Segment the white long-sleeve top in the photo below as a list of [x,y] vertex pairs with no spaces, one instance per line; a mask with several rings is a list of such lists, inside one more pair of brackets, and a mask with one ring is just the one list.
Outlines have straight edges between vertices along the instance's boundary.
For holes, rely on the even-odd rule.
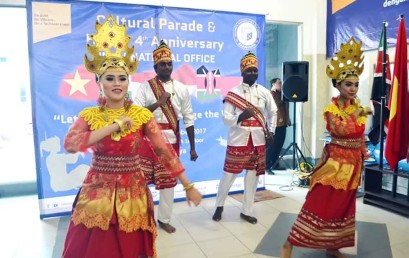
[[[161,82],[166,92],[171,93],[171,99],[172,105],[178,118],[178,120],[183,119],[184,127],[187,128],[194,125],[194,114],[193,114],[191,101],[188,89],[184,84],[175,80],[171,80],[166,82]],[[136,92],[135,100],[135,104],[145,107],[147,107],[157,102],[157,100],[147,80],[141,84]],[[166,117],[163,113],[160,107],[153,111],[155,119],[158,123],[169,123]],[[162,130],[165,135],[171,144],[176,143],[176,137],[172,129]]]
[[[223,121],[225,125],[229,126],[229,130],[227,144],[230,146],[246,146],[250,135],[251,135],[254,146],[265,145],[265,136],[262,127],[253,127],[241,126],[241,123],[237,123],[239,116],[243,111],[230,103],[224,102]],[[234,87],[230,91],[244,98],[258,108],[266,118],[268,131],[273,133],[275,132],[277,117],[277,107],[270,92],[264,86],[257,84],[250,85],[243,83]],[[256,120],[252,116],[249,120]]]

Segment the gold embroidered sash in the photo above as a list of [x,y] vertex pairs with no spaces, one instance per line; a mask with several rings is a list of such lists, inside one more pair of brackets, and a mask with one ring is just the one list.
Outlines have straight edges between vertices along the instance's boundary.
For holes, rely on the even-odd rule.
[[259,122],[262,127],[265,137],[268,137],[269,133],[266,124],[264,116],[259,109],[250,102],[245,99],[237,94],[236,94],[232,92],[228,92],[224,100],[230,103],[240,109],[243,110],[248,107],[254,108],[255,112],[255,113],[253,117]]
[[[160,106],[161,109],[163,113],[167,119],[169,124],[171,128],[175,134],[177,139],[177,143],[180,144],[180,136],[178,118],[176,113],[172,105],[171,100],[172,99],[168,98],[165,104]],[[155,78],[148,80],[148,82],[157,100],[159,100],[161,95],[165,92],[165,90],[162,84],[156,76]]]

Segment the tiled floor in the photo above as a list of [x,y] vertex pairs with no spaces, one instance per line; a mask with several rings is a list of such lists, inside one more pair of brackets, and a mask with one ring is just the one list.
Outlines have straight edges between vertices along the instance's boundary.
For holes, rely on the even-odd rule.
[[[191,208],[184,202],[176,203],[172,223],[177,229],[176,234],[168,234],[159,229],[157,241],[158,257],[163,258],[202,258],[206,257],[217,258],[238,257],[243,258],[266,257],[275,257],[258,254],[254,252],[257,247],[281,213],[297,213],[301,207],[307,189],[295,186],[291,187],[283,187],[292,183],[291,173],[286,171],[279,171],[275,176],[266,176],[266,188],[284,195],[286,197],[255,203],[255,213],[259,221],[255,226],[245,222],[239,218],[241,203],[229,197],[226,203],[222,221],[217,223],[211,220],[214,209],[215,198],[206,198],[199,207]],[[0,258],[37,258],[59,257],[60,248],[62,239],[65,229],[58,230],[60,219],[58,218],[44,220],[39,219],[37,196],[29,196],[25,197],[0,199]],[[389,236],[390,246],[394,258],[407,258],[409,251],[409,219],[362,203],[362,198],[357,198],[357,221],[386,224]],[[356,248],[350,248],[345,252],[352,257],[356,257]],[[307,254],[298,257],[314,258]],[[272,241],[281,241],[281,239],[272,239]]]

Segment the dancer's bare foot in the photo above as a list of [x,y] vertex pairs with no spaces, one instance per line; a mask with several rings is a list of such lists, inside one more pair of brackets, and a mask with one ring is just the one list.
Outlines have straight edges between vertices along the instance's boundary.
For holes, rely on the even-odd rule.
[[326,252],[327,255],[332,256],[338,258],[348,258],[338,250],[337,249],[335,250],[331,249],[327,249]]
[[168,233],[174,233],[176,230],[176,228],[175,228],[171,225],[168,223],[164,223],[158,220],[158,223],[159,227],[166,231]]
[[280,258],[291,258],[292,249],[293,247],[291,243],[287,240],[283,245],[281,251],[281,253]]

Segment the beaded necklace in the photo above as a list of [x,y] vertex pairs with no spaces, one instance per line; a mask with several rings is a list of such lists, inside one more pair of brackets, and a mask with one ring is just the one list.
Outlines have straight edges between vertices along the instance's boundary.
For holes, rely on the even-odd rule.
[[[175,95],[175,88],[173,79],[170,79],[172,87],[172,92],[169,94],[171,94],[170,98],[172,103],[172,100]],[[163,116],[164,116],[163,112],[161,112],[161,117],[160,121],[162,122],[163,120]],[[159,80],[163,85],[164,87],[166,84],[166,82],[161,82],[163,81]],[[165,90],[166,92],[166,89]]]
[[[243,83],[242,86],[243,84],[243,94],[245,99],[251,103],[252,103],[251,99],[252,101],[251,87],[246,84]],[[257,105],[255,106],[259,107],[259,103],[260,99],[257,84],[254,84],[254,86],[256,90]],[[248,90],[245,89],[248,88]],[[247,93],[248,91],[248,95]]]

